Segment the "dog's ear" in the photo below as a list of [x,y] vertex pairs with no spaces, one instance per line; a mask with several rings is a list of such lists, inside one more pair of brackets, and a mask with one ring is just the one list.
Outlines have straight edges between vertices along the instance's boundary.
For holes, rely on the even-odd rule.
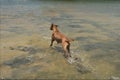
[[50,30],[54,30],[53,29],[54,24],[52,22],[50,29]]

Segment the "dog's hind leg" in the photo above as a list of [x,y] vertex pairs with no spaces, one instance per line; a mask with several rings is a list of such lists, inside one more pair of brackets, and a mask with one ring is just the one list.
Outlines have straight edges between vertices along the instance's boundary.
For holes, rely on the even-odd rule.
[[64,51],[64,55],[66,59],[68,57],[67,52],[66,46],[63,42],[62,44],[63,49]]
[[71,57],[70,52],[70,44],[67,42],[66,42],[62,43],[62,45],[64,50],[64,54],[65,58]]
[[70,44],[68,44],[66,48],[67,48],[68,56],[71,57],[70,48]]
[[68,44],[66,48],[67,48],[68,56],[71,57],[70,48],[70,44],[71,43],[67,42]]

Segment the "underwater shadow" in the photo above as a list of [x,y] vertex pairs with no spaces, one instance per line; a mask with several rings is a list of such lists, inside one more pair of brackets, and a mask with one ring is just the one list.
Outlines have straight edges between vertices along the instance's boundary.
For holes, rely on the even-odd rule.
[[53,49],[58,52],[63,53],[64,52],[62,48],[63,47],[58,46],[54,46],[54,48]]
[[13,68],[17,68],[21,66],[22,65],[29,64],[27,63],[33,62],[29,59],[24,57],[17,57],[15,58],[4,62],[3,64],[9,66]]

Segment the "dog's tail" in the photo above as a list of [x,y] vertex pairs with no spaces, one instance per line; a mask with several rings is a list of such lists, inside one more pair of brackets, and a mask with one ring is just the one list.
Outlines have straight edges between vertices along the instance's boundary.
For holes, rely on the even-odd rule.
[[74,39],[69,39],[70,42],[74,41]]

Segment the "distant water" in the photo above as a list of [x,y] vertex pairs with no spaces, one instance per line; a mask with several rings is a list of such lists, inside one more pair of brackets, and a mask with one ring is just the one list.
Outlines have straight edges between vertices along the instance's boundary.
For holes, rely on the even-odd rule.
[[[15,19],[22,17],[26,19],[28,19],[28,15],[29,17],[29,19],[34,22],[34,24],[40,25],[38,24],[45,22],[48,24],[52,22],[54,22],[59,25],[63,24],[64,25],[69,25],[72,21],[72,24],[80,24],[77,22],[85,22],[89,23],[93,21],[89,21],[88,18],[90,19],[90,16],[92,20],[93,19],[97,17],[99,19],[105,16],[105,17],[112,18],[112,17],[115,18],[119,19],[120,17],[120,2],[118,1],[94,1],[90,2],[88,1],[70,0],[72,1],[64,0],[66,1],[58,0],[60,1],[54,0],[0,0],[0,15],[2,16],[6,16],[10,18],[17,18]],[[118,21],[110,19],[110,21],[114,21],[112,23],[118,24]],[[1,21],[1,25],[3,22],[3,25],[5,21],[9,21],[8,20],[7,18],[4,22],[4,20]],[[105,24],[111,24],[111,22],[109,22]],[[96,22],[96,19],[95,21],[92,22]],[[32,16],[29,16],[30,15]]]

